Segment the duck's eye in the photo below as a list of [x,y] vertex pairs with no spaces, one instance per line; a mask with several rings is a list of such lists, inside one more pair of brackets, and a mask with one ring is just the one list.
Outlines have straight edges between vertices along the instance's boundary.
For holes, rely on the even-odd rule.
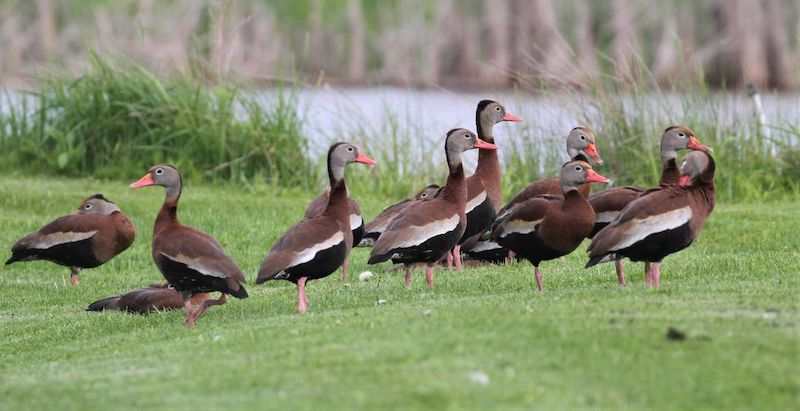
[[577,171],[581,171],[582,169],[582,167],[580,166],[576,166],[575,169]]
[[678,135],[679,137],[684,138],[686,137],[686,134],[683,132],[679,132]]
[[586,140],[586,137],[584,135],[580,135],[580,139],[582,140]]
[[355,150],[353,146],[348,146],[347,149],[348,152],[354,152]]
[[466,133],[462,136],[466,139],[468,139],[472,136],[468,133]]
[[498,113],[499,112],[501,111],[501,108],[498,106],[496,106],[495,109]]
[[422,195],[421,193],[421,198],[427,198],[428,194],[427,196],[427,193],[423,193]]
[[158,175],[162,175],[164,173],[164,169],[160,168],[158,168],[155,170],[155,174]]
[[84,207],[84,209],[88,210],[92,208],[92,204],[85,204]]

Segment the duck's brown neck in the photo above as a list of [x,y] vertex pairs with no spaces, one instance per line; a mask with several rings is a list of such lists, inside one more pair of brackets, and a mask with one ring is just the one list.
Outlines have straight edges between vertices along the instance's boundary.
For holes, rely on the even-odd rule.
[[662,173],[659,181],[659,185],[674,185],[678,184],[680,177],[680,173],[677,164],[675,157],[662,160]]
[[336,178],[339,174],[335,173],[331,173],[330,190],[329,199],[324,214],[332,216],[340,222],[349,227],[349,206],[347,188],[343,177],[341,178]]
[[167,187],[165,200],[156,218],[154,231],[159,231],[160,228],[171,224],[180,224],[177,214],[177,208],[181,193],[181,186],[175,187]]
[[[490,199],[497,208],[501,206],[502,196],[502,191],[501,172],[497,150],[491,150],[479,149],[477,166],[475,174],[481,180],[486,191]],[[494,143],[493,132],[493,125],[486,121],[481,121],[480,114],[478,114],[477,122],[478,136],[480,139],[489,143]]]
[[464,210],[466,203],[467,191],[463,166],[460,162],[458,164],[450,167],[450,173],[439,197],[443,198],[447,201],[457,205],[460,210]]

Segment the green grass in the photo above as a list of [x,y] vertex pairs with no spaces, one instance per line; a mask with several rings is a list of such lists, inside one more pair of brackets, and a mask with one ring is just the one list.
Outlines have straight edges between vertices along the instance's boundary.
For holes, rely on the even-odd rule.
[[[329,409],[428,408],[467,409],[527,408],[680,409],[787,409],[800,407],[800,332],[798,203],[720,204],[693,247],[664,261],[661,290],[644,289],[641,265],[627,264],[629,286],[618,288],[611,264],[584,271],[584,247],[563,260],[543,263],[545,294],[534,292],[530,264],[472,269],[460,273],[439,271],[435,290],[428,290],[419,271],[410,290],[403,288],[400,275],[378,266],[372,282],[343,285],[337,274],[309,285],[309,315],[296,315],[295,289],[288,283],[248,284],[251,298],[212,308],[193,330],[183,326],[183,313],[176,311],[146,316],[82,311],[93,300],[162,279],[149,258],[152,223],[164,195],[161,189],[128,190],[125,181],[30,178],[8,175],[0,180],[0,243],[7,246],[54,217],[69,212],[84,196],[100,191],[119,204],[139,228],[138,237],[132,248],[102,267],[84,272],[79,287],[68,286],[68,270],[43,261],[6,266],[0,276],[0,409],[199,409],[214,408]],[[183,222],[214,234],[251,279],[274,239],[302,215],[304,205],[315,193],[250,186],[186,185],[180,212]],[[354,191],[367,216],[373,216],[388,202],[385,198]],[[354,275],[364,270],[368,249],[355,249],[351,265]],[[669,326],[687,333],[685,341],[672,341],[664,337]],[[490,377],[487,385],[472,383],[469,374],[480,371]]]

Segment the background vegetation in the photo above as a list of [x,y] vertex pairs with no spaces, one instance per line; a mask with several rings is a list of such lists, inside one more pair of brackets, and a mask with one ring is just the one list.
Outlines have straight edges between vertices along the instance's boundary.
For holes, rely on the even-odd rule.
[[504,87],[514,84],[529,88],[572,86],[587,88],[594,81],[610,77],[628,81],[643,76],[640,67],[646,67],[654,82],[667,86],[704,72],[709,84],[735,86],[753,82],[763,87],[793,89],[800,80],[796,68],[800,62],[800,9],[794,0],[722,0],[661,2],[646,0],[557,1],[553,0],[401,0],[385,1],[343,0],[248,1],[208,0],[143,1],[135,0],[1,0],[0,13],[0,75],[10,82],[25,82],[45,64],[64,63],[80,74],[91,66],[91,50],[120,53],[152,69],[175,67],[185,72],[198,71],[211,80],[236,76],[268,82],[293,71],[314,79],[357,85],[390,84],[432,87]]

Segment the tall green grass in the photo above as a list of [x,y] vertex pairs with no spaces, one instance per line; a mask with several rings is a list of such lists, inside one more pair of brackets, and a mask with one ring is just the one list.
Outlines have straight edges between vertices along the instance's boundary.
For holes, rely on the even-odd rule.
[[164,79],[138,65],[127,63],[114,64],[95,56],[90,72],[77,78],[54,74],[42,78],[37,90],[26,94],[21,102],[10,104],[7,113],[0,115],[0,148],[6,155],[0,168],[20,170],[25,172],[74,176],[91,175],[103,178],[130,178],[141,173],[154,163],[168,162],[176,164],[185,176],[234,180],[264,179],[277,185],[306,185],[317,174],[306,157],[306,141],[301,134],[294,96],[288,91],[280,94],[268,104],[261,103],[238,86],[224,85],[211,87],[185,76]]
[[[667,126],[682,124],[691,128],[701,142],[713,147],[718,168],[716,179],[718,200],[731,202],[783,200],[799,198],[800,156],[796,143],[800,140],[800,129],[780,117],[771,124],[761,125],[750,111],[753,103],[739,90],[712,92],[706,87],[702,78],[665,88],[654,86],[645,73],[641,79],[625,82],[614,80],[592,84],[588,90],[537,90],[544,96],[558,96],[557,101],[569,101],[563,108],[574,115],[578,125],[588,126],[595,131],[600,152],[605,162],[598,170],[612,178],[616,185],[633,184],[652,187],[658,181],[661,171],[659,148],[661,135]],[[564,142],[569,130],[543,130],[535,124],[526,123],[522,129],[517,128],[510,130],[519,134],[519,145],[507,158],[505,178],[512,194],[529,182],[536,179],[555,175],[565,154]],[[735,115],[733,99],[738,99],[741,113],[745,107],[748,115]],[[544,135],[564,137],[547,140]]]

